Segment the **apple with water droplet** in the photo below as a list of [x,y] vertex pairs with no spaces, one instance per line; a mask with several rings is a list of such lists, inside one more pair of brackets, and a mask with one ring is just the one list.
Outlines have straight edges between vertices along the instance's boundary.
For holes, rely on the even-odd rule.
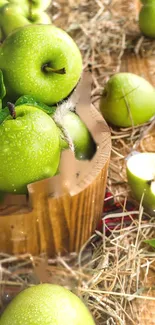
[[47,10],[47,9],[50,5],[52,2],[52,0],[21,0],[23,1],[19,0],[9,0],[10,3],[13,3],[21,7],[25,10],[27,14],[27,10],[32,9],[32,11],[43,11]]
[[[69,136],[72,142],[73,142],[75,157],[80,160],[90,160],[94,156],[96,149],[96,145],[88,129],[84,123],[80,118],[75,112],[69,112],[63,117],[62,121],[62,125],[63,129]],[[61,141],[60,142],[62,150],[68,148],[68,143],[66,139],[65,138],[65,134],[61,131],[60,137]]]
[[142,198],[143,194],[144,195],[142,203],[144,207],[148,208],[150,210],[154,210],[155,212],[155,153],[149,153],[143,152],[145,153],[139,153],[135,154],[128,159],[127,162],[127,177],[133,196],[140,202]]
[[6,36],[10,34],[14,29],[30,24],[30,23],[26,17],[23,14],[22,8],[8,3],[0,8],[0,26],[2,31],[3,37],[3,41],[6,37]]
[[3,36],[3,40],[14,30],[23,26],[31,24],[51,24],[51,20],[48,14],[44,12],[33,12],[29,13],[28,9],[26,14],[23,8],[13,3],[9,3],[7,4],[6,4],[0,8],[0,25],[2,32]]
[[8,4],[8,1],[6,0],[0,0],[0,8],[4,6],[6,4]]
[[59,285],[45,283],[34,286],[32,286],[20,292],[9,304],[4,311],[0,319],[0,325],[18,325],[20,324],[25,325],[95,325],[93,318],[89,310],[81,299],[76,295],[69,290]]
[[139,26],[142,33],[146,36],[151,38],[155,38],[155,2],[149,2],[141,8],[139,15]]
[[127,72],[121,72],[123,73],[118,73],[112,76],[106,84],[104,89],[102,95],[100,103],[100,110],[103,116],[107,122],[113,125],[121,127],[130,127],[135,125],[139,125],[144,123],[151,119],[155,114],[155,90],[153,86],[149,82],[143,78],[135,74]]
[[55,104],[68,96],[76,86],[81,76],[82,70],[82,58],[79,49],[73,39],[63,30],[53,25],[42,25],[32,24],[15,30],[6,38],[0,48],[0,68],[3,73],[4,81],[6,88],[6,100],[13,102],[21,96],[26,94],[35,96],[39,101],[49,105]]
[[60,142],[58,129],[52,118],[42,110],[34,106],[21,105],[14,108],[10,102],[8,105],[9,109],[6,108],[0,111],[0,163],[1,167],[0,172],[0,191],[3,192],[24,194],[27,193],[27,185],[36,181],[51,177],[57,172],[60,159]]

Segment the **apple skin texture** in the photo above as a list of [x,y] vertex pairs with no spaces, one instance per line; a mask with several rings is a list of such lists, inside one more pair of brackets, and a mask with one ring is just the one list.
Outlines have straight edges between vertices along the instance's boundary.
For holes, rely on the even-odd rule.
[[51,20],[47,13],[45,12],[33,12],[30,18],[29,16],[28,18],[30,22],[30,23],[39,24],[51,24]]
[[[132,127],[132,121],[134,125],[139,125],[144,123],[148,121],[155,113],[155,90],[151,84],[148,81],[141,77],[132,73],[125,73],[118,73],[111,77],[105,86],[101,99],[100,104],[100,110],[103,116],[107,122],[120,127]],[[132,119],[131,119],[130,115],[131,113]],[[128,112],[130,108],[130,113]]]
[[50,5],[52,1],[52,0],[24,0],[20,1],[22,0],[9,0],[10,3],[13,3],[17,5],[22,7],[27,13],[27,9],[26,8],[32,7],[32,10],[43,11],[45,11]]
[[4,5],[8,3],[8,1],[6,0],[0,0],[0,8],[4,6]]
[[[32,95],[42,102],[48,105],[51,105],[58,102],[67,97],[77,84],[80,78],[82,71],[82,59],[81,54],[76,44],[70,36],[64,31],[52,25],[37,25],[33,24],[14,30],[5,40],[0,48],[0,69],[2,70],[7,94],[7,100],[12,102],[24,94]],[[45,64],[51,64],[52,68],[59,69],[66,68],[66,74],[60,74],[42,71],[42,69]]]
[[23,13],[21,8],[14,5],[7,4],[0,8],[0,26],[2,30],[4,37],[4,38],[11,33],[14,29],[30,24],[30,23],[27,18],[23,16]]
[[155,4],[155,0],[141,0],[141,3],[145,5],[150,4]]
[[[72,112],[70,112],[64,116],[63,121],[63,125],[69,134],[73,142],[75,150],[75,157],[80,160],[84,160],[88,159],[88,160],[92,158],[96,150],[96,146],[91,135],[89,131],[83,122],[78,115]],[[60,143],[62,150],[68,148],[68,144],[65,140],[61,139]]]
[[31,14],[31,18],[29,15],[29,11],[28,10],[26,16],[25,14],[22,7],[18,6],[15,4],[10,4],[10,3],[5,5],[0,8],[0,26],[2,30],[3,36],[3,40],[14,30],[21,27],[34,23],[39,24],[51,24],[51,20],[47,13],[43,12],[32,12]]
[[[147,182],[150,181],[155,175],[155,153],[139,153],[129,158],[127,162],[127,175],[128,183],[131,189],[133,196],[140,202],[142,198],[143,192],[144,194],[143,203],[142,203],[144,207],[149,208],[147,209],[155,210],[155,182],[154,180],[154,184],[151,185]],[[137,169],[136,176],[135,173],[135,169]],[[153,175],[153,171],[154,169],[154,173]]]
[[58,285],[50,284],[45,283],[28,288],[18,294],[11,302],[7,307],[3,313],[0,319],[0,324],[3,325],[65,325],[96,325],[88,309],[85,305],[80,298],[67,289]]
[[0,42],[2,42],[4,38],[3,32],[0,26]]
[[56,172],[60,161],[60,146],[59,133],[56,125],[52,118],[38,108],[31,106],[24,105],[16,107],[16,119],[12,119],[11,114],[0,126],[0,166],[1,164],[0,173],[0,191],[5,192],[22,194],[27,193],[27,184],[53,176]]
[[155,38],[155,1],[154,4],[152,4],[144,5],[141,9],[139,16],[139,26],[142,33],[146,36],[151,38]]

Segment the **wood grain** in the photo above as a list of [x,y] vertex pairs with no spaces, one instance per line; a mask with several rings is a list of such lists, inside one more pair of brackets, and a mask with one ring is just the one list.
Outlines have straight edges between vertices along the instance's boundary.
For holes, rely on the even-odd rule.
[[121,67],[121,72],[131,72],[136,74],[146,79],[154,86],[155,86],[155,56],[152,56],[148,58],[137,56],[133,54],[128,55],[124,56]]

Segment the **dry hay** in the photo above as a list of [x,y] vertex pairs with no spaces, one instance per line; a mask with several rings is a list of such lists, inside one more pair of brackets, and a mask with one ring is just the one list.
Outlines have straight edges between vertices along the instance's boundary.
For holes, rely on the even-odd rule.
[[58,6],[57,14],[53,14],[53,22],[60,27],[64,28],[75,40],[82,53],[83,57],[84,67],[92,66],[93,86],[92,96],[103,90],[104,83],[109,76],[119,71],[121,66],[121,60],[124,54],[133,52],[142,56],[149,56],[155,54],[155,41],[144,38],[141,34],[138,25],[138,13],[140,9],[140,4],[139,0],[131,0],[127,1],[121,0],[75,0],[68,0],[70,1],[59,0],[56,6],[54,1],[54,8]]
[[[1,253],[0,258],[0,305],[2,310],[14,295],[22,289],[28,286],[42,282],[58,283],[63,285],[82,297],[94,315],[97,325],[104,325],[145,324],[143,320],[147,311],[149,317],[149,311],[150,302],[154,304],[155,298],[152,278],[155,270],[155,250],[148,245],[144,243],[144,239],[155,238],[155,226],[153,216],[143,211],[142,202],[139,207],[135,202],[135,211],[127,211],[126,203],[131,197],[126,179],[125,166],[126,157],[134,150],[146,151],[154,151],[154,141],[155,135],[154,120],[141,126],[123,129],[114,128],[110,127],[112,138],[112,151],[107,184],[107,188],[110,190],[115,201],[119,201],[122,206],[122,212],[108,214],[103,219],[103,229],[97,230],[81,250],[79,254],[73,253],[64,257],[58,255],[55,260],[49,259],[45,256],[35,257],[28,254],[20,256],[11,256]],[[155,42],[142,37],[138,29],[137,20],[137,1],[103,0],[89,0],[77,1],[69,0],[66,4],[63,0],[58,2],[54,2],[53,19],[57,25],[66,29],[75,39],[82,53],[85,68],[91,67],[93,83],[92,94],[92,102],[97,106],[105,81],[114,73],[120,71],[124,53],[134,53],[147,56],[155,53]],[[108,217],[112,220],[117,217],[121,219],[112,231],[105,222]],[[130,220],[130,225],[124,227],[124,219],[127,215]],[[152,315],[152,322],[147,318],[148,325],[154,324]]]
[[[91,94],[92,102],[98,110],[100,98],[105,84],[111,75],[121,71],[123,63],[124,57],[129,56],[132,54],[142,57],[147,57],[155,54],[155,41],[147,39],[141,35],[138,25],[138,15],[140,8],[140,0],[134,0],[127,1],[123,0],[75,0],[70,0],[66,2],[63,0],[54,3],[54,9],[58,8],[53,13],[53,21],[56,25],[65,29],[75,40],[82,53],[84,66],[85,69],[91,69],[92,75],[92,90]],[[110,127],[112,138],[112,151],[107,188],[115,195],[113,196],[119,199],[126,196],[129,190],[126,182],[125,163],[125,158],[134,150],[136,150],[137,143],[151,123],[138,127],[134,127],[126,129],[121,129]],[[155,74],[154,57],[148,68],[148,72],[152,78]],[[148,141],[150,144],[150,137],[148,134]],[[153,140],[151,137],[151,142],[153,145]]]
[[[59,256],[54,260],[43,257],[33,257],[29,255],[15,257],[4,254],[0,254],[1,262],[0,274],[1,298],[1,308],[18,292],[25,287],[41,282],[45,282],[61,284],[70,289],[81,297],[89,307],[96,321],[96,325],[129,324],[138,324],[138,314],[135,318],[134,305],[134,301],[137,299],[141,301],[142,299],[147,302],[151,299],[147,294],[151,289],[150,285],[146,283],[149,269],[154,271],[155,255],[154,251],[144,244],[145,239],[153,237],[155,233],[155,225],[152,218],[143,212],[143,208],[141,206],[139,211],[135,211],[130,214],[131,221],[131,225],[124,229],[121,225],[117,225],[115,229],[107,231],[104,218],[103,227],[103,232],[97,231],[81,250],[79,255],[74,254],[64,257]],[[133,218],[133,213],[138,216],[138,219]],[[117,214],[122,217],[128,213]],[[116,213],[110,217],[112,218],[116,217]]]

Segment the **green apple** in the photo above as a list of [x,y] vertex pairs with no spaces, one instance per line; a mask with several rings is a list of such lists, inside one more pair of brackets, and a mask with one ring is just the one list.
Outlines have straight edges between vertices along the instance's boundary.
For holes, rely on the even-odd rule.
[[144,194],[143,202],[143,206],[150,209],[155,211],[155,153],[139,153],[130,157],[127,162],[127,176],[128,182],[131,188],[131,190],[135,198],[140,202],[142,198],[143,194]]
[[145,4],[143,5],[150,4],[155,4],[155,0],[141,0],[141,3]]
[[20,292],[11,302],[6,308],[3,313],[0,319],[0,325],[18,325],[20,324],[25,325],[95,325],[93,318],[90,312],[86,306],[80,298],[76,295],[67,289],[61,286],[52,284],[46,284],[46,283],[30,287]]
[[1,27],[0,28],[0,42],[2,42],[3,38],[3,33]]
[[100,110],[103,116],[107,122],[120,127],[130,127],[133,125],[139,125],[144,123],[151,119],[151,117],[155,115],[155,90],[153,86],[149,82],[143,78],[137,75],[132,73],[125,72],[123,73],[118,73],[112,76],[106,84],[101,98],[100,105]]
[[146,36],[151,38],[155,38],[155,1],[154,4],[152,4],[144,5],[141,9],[139,16],[139,26],[142,33]]
[[45,11],[50,5],[52,1],[53,0],[27,0],[29,6],[31,6],[32,10],[36,10],[34,9]]
[[25,8],[27,13],[27,9],[31,8],[32,10],[33,12],[33,10],[37,11],[37,10],[41,11],[45,11],[50,5],[52,1],[53,0],[21,0],[23,1],[19,0],[7,0],[11,3],[17,4],[19,6],[23,7],[25,11]]
[[53,25],[38,25],[32,24],[13,31],[5,40],[0,48],[0,69],[2,70],[4,78],[8,100],[14,102],[19,97],[25,94],[35,96],[40,101],[48,105],[51,105],[56,103],[68,96],[77,84],[81,76],[82,70],[82,59],[81,54],[74,40],[64,31]]
[[[5,5],[9,2],[6,0],[0,0],[0,9]],[[3,32],[1,28],[1,23],[0,26],[0,42],[2,42],[4,38]]]
[[[0,43],[2,43],[5,37],[3,31],[0,25]],[[1,44],[0,45],[1,45]]]
[[[89,131],[83,122],[77,114],[73,112],[68,112],[63,118],[63,123],[62,121],[63,128],[67,133],[71,139],[73,143],[75,152],[75,157],[80,160],[86,160],[86,159],[90,160],[93,156],[95,153],[96,149],[96,145]],[[68,143],[66,139],[65,141],[65,135],[61,132],[60,136],[61,140],[61,146],[62,150],[68,148]]]
[[8,3],[8,1],[6,0],[0,0],[0,8],[4,6],[4,5]]
[[27,10],[27,13],[24,12],[23,8],[14,4],[15,3],[11,4],[10,3],[5,5],[0,8],[0,26],[2,30],[3,36],[3,40],[15,29],[32,23],[37,24],[51,24],[51,20],[48,14],[44,12],[33,12],[30,14]]
[[30,24],[29,20],[23,15],[23,12],[21,8],[15,5],[7,4],[6,5],[0,8],[0,26],[2,30],[4,39],[8,35],[14,30],[17,28]]
[[38,24],[51,24],[51,19],[49,15],[45,12],[35,12],[31,14],[32,15],[27,17],[31,23]]
[[7,2],[9,2],[11,4],[15,4],[15,5],[20,7],[21,9],[26,10],[27,13],[28,9],[28,1],[26,0],[21,0],[23,1],[19,0],[7,0]]
[[0,69],[0,112],[2,108],[2,101],[6,94],[6,89],[4,84],[3,75],[2,71]]
[[22,106],[17,106],[11,115],[5,116],[5,108],[0,112],[0,116],[3,115],[3,121],[0,119],[0,166],[1,164],[0,173],[0,191],[12,193],[26,193],[28,184],[36,181],[51,177],[55,174],[58,168],[60,157],[60,142],[58,129],[55,123],[51,117],[40,109],[34,106],[20,105]]
[[6,94],[6,90],[3,80],[3,75],[1,69],[0,72],[0,111],[1,111],[3,104],[2,106],[2,101]]

